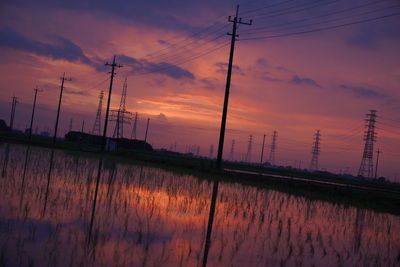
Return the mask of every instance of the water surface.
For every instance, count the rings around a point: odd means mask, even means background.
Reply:
[[[247,266],[400,266],[400,217],[394,215],[348,206],[313,200],[276,191],[233,183],[214,183],[211,177],[201,177],[149,167],[104,159],[95,203],[95,196],[99,158],[75,153],[55,150],[50,172],[51,149],[16,145],[0,144],[0,196],[0,266],[193,266]],[[209,221],[213,192],[215,197],[215,210]],[[205,251],[208,258],[204,260]]]

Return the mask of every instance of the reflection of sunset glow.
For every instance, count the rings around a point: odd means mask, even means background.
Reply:
[[[116,263],[130,265],[196,266],[201,263],[211,198],[212,183],[190,175],[162,170],[157,168],[120,164],[109,160],[105,162],[100,185],[94,224],[94,237],[88,252],[87,235],[92,209],[95,185],[95,171],[99,160],[95,158],[86,158],[81,155],[56,151],[55,169],[51,178],[47,213],[42,215],[47,179],[47,163],[42,160],[49,157],[50,151],[39,148],[32,148],[23,191],[21,192],[23,163],[17,160],[25,154],[25,147],[12,145],[6,179],[1,179],[0,192],[4,200],[1,205],[1,222],[11,222],[16,227],[0,227],[0,234],[4,237],[0,241],[0,246],[11,248],[3,252],[6,260],[12,257],[22,262],[31,261],[38,265],[51,261],[69,262],[73,265],[83,262],[87,265],[111,265]],[[284,260],[288,266],[300,261],[305,265],[321,265],[335,263],[354,266],[372,261],[379,265],[395,265],[400,244],[399,236],[395,234],[400,231],[398,216],[363,208],[294,196],[281,192],[237,184],[220,182],[213,228],[212,241],[208,262],[209,266],[229,266],[237,263],[254,266],[273,265]],[[19,243],[24,245],[24,253],[13,254]],[[4,162],[4,145],[0,150],[0,162]]]

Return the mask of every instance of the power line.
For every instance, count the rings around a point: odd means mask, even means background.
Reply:
[[[290,7],[278,10],[277,10],[262,14],[254,15],[253,18],[258,18],[267,19],[278,16],[290,14],[297,13],[301,11],[310,10],[310,9],[338,2],[341,0],[336,0],[330,1],[327,3],[320,3],[326,1],[324,0],[317,0],[308,3],[297,5]],[[298,8],[300,7],[300,9],[295,10],[297,9],[294,8]],[[291,11],[287,11],[290,10],[293,9],[296,9]]]
[[[258,8],[246,10],[240,13],[243,14],[248,14],[260,11],[260,10],[267,9],[274,7],[279,6],[286,3],[292,2],[295,0],[289,0],[281,2],[278,3],[265,6],[260,7]]]
[[[188,42],[178,43],[173,44],[170,49],[172,49],[173,47],[174,50],[173,54],[177,54],[181,52],[175,52],[175,51],[180,50],[184,48],[188,47],[192,44],[194,44],[200,41],[206,41],[208,40],[207,39],[193,39]],[[167,52],[159,54],[149,57],[151,56],[145,56],[141,58],[146,59],[148,59],[146,58],[153,59],[159,59],[166,55],[171,54],[171,52]],[[213,31],[209,33],[209,35],[215,33],[221,32],[222,29],[226,28],[226,25],[223,25],[223,27],[220,27]],[[210,37],[215,37],[210,40],[209,39],[208,42],[214,41],[212,40],[219,38],[219,36],[216,37],[212,36]],[[189,39],[189,37],[186,38]],[[168,49],[163,50],[164,51]]]
[[[382,19],[400,15],[400,12],[396,12],[389,14],[385,15],[367,19],[360,20],[342,24],[324,27],[308,30],[295,32],[280,34],[265,36],[256,37],[240,39],[240,41],[254,40],[269,39],[276,38],[285,37],[304,34],[322,31],[327,30],[335,29],[349,26],[368,22],[380,20]]]
[[[218,24],[222,24],[222,22],[215,22],[215,23],[203,29],[188,36],[183,37],[181,41],[179,42],[173,43],[168,45],[168,47],[163,48],[156,51],[143,56],[143,58],[152,58],[157,57],[159,53],[161,53],[166,50],[174,48],[175,49],[178,43],[181,43],[193,37],[201,35],[201,33],[206,32],[214,27],[220,25]],[[170,39],[164,41],[167,42],[170,40],[175,40],[176,42],[176,38],[171,37]],[[224,26],[225,27],[226,27],[225,23]]]
[[[140,75],[144,75],[158,72],[166,70],[183,64],[194,60],[201,57],[212,53],[216,51],[222,49],[220,48],[226,47],[229,43],[227,42],[225,43],[216,45],[209,49],[204,51],[204,52],[198,54],[191,57],[186,58],[180,61],[173,63],[168,63],[169,65],[165,67],[156,68],[149,71],[145,71],[132,74],[133,75],[137,76]]]
[[[162,54],[160,58],[157,58],[157,62],[162,61],[168,61],[168,59],[170,59],[178,57],[178,56],[183,54],[188,53],[192,54],[194,52],[190,50],[185,50],[187,51],[180,51],[172,53],[168,53]],[[203,47],[227,35],[225,33],[217,36],[210,40],[204,42],[204,43],[197,45],[196,44],[196,49],[202,47]],[[189,47],[190,47],[191,42],[186,45],[182,46],[178,48],[178,50]],[[199,41],[195,41],[193,43],[197,42]]]
[[[279,24],[275,25],[270,25],[258,28],[253,31],[248,31],[242,34],[244,35],[248,35],[260,33],[264,33],[273,32],[265,29],[276,28],[279,30],[285,30],[285,28],[279,29],[279,27],[293,24],[297,24],[295,27],[287,28],[288,30],[292,30],[296,28],[303,28],[301,27],[320,25],[326,23],[335,22],[359,16],[362,16],[378,12],[385,10],[395,8],[400,6],[396,5],[386,7],[379,9],[372,10],[357,14],[352,14],[346,17],[336,18],[319,22],[315,22],[307,24],[302,25],[297,23],[312,20],[316,18],[322,18],[331,16],[337,14],[346,13],[346,12],[354,9],[361,8],[368,5],[363,5],[356,8],[346,9],[339,11],[333,12],[326,14],[307,18]],[[381,3],[379,2],[372,2],[371,4]]]

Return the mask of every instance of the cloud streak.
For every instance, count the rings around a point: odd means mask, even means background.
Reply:
[[[320,85],[314,80],[310,78],[303,78],[296,75],[295,76],[294,75],[290,81],[290,83],[297,85],[306,85],[319,88],[322,88],[322,86]]]
[[[54,40],[54,44],[50,44],[32,40],[28,38],[16,31],[10,27],[4,27],[0,29],[0,46],[28,52],[41,56],[49,57],[53,59],[60,60],[60,59],[65,60],[72,62],[79,61],[86,64],[91,64],[90,59],[86,57],[84,53],[80,47],[69,40],[60,36],[56,35],[52,35],[50,39]]]
[[[124,55],[118,55],[117,57],[122,64],[131,68],[132,74],[143,73],[149,73],[162,74],[175,79],[183,79],[185,78],[190,79],[194,79],[195,77],[193,73],[176,65],[170,63],[164,62],[154,63],[156,62],[151,62],[145,59],[138,59]]]
[[[364,98],[375,99],[382,99],[387,97],[386,95],[379,92],[375,90],[362,87],[353,86],[342,84],[339,87],[344,90],[352,93],[356,96]]]

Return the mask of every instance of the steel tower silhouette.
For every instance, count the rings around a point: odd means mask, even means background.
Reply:
[[[233,138],[231,144],[230,156],[230,160],[233,161],[234,161],[234,155],[235,141]]]
[[[93,134],[97,135],[101,135],[101,120],[102,104],[104,95],[103,91],[101,91],[99,97],[99,103],[96,115],[96,118],[93,126],[92,133]]]
[[[365,124],[366,129],[364,133],[364,142],[365,140],[364,150],[360,166],[358,173],[358,176],[361,176],[369,178],[373,178],[374,174],[373,169],[373,145],[376,140],[375,126],[376,120],[376,110],[370,110],[370,114],[366,114],[366,126]]]
[[[126,104],[127,84],[127,79],[126,77],[123,86],[119,108],[118,110],[112,110],[112,117],[113,117],[112,121],[116,121],[113,137],[114,138],[123,138],[123,125],[125,124],[129,124],[129,121],[131,113],[126,110]]]
[[[252,135],[249,135],[248,146],[246,156],[246,162],[250,162],[251,160],[252,145],[253,137]]]
[[[273,165],[275,164],[275,155],[276,145],[277,135],[277,131],[273,131],[271,146],[269,158],[268,162]]]
[[[209,154],[209,158],[214,158],[214,156],[213,153],[214,155],[213,149],[214,151],[214,147],[212,143],[210,146]]]
[[[135,116],[133,123],[133,127],[132,130],[131,139],[136,139],[137,129],[138,114],[136,111]]]
[[[321,137],[320,130],[316,130],[316,132],[314,136],[314,141],[312,149],[312,157],[309,169],[311,171],[318,170],[318,159],[320,152],[320,145]]]

